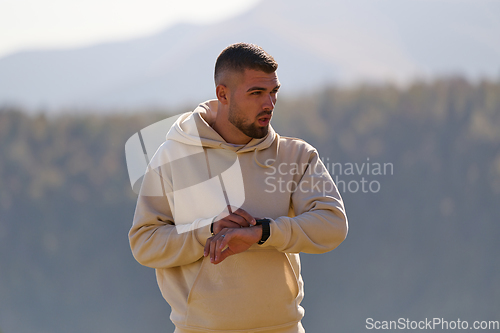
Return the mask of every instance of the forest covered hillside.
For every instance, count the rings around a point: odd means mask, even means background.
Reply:
[[[415,82],[406,89],[385,85],[366,85],[353,88],[326,88],[314,94],[278,99],[273,121],[274,128],[282,135],[302,138],[315,146],[341,191],[349,219],[349,236],[338,249],[323,255],[302,255],[306,314],[303,324],[311,332],[359,332],[365,330],[366,319],[385,320],[439,318],[446,320],[500,321],[500,223],[500,82],[484,81],[473,83],[460,78],[445,78],[429,82]],[[188,110],[138,111],[132,115],[47,116],[29,114],[4,106],[0,111],[0,327],[3,333],[24,332],[78,333],[99,332],[172,332],[168,306],[163,300],[156,285],[154,271],[135,262],[129,249],[127,236],[135,207],[136,194],[131,189],[126,168],[124,146],[127,139],[138,130],[159,120]]]

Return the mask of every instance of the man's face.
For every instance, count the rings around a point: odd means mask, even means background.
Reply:
[[[236,127],[247,136],[251,138],[262,138],[266,136],[268,132],[273,110],[277,99],[277,95],[280,85],[276,72],[270,73],[266,73],[262,71],[246,69],[244,73],[238,75],[237,79],[231,90],[231,96],[229,104],[229,115],[228,120]]]

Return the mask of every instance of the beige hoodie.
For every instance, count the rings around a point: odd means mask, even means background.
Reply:
[[[176,332],[303,332],[300,321],[305,312],[300,305],[303,296],[303,282],[300,273],[299,252],[324,253],[337,247],[346,237],[348,226],[343,203],[336,187],[314,148],[300,139],[281,137],[272,128],[264,139],[253,139],[245,146],[235,146],[227,143],[212,127],[217,110],[217,100],[202,103],[195,111],[181,115],[167,134],[167,140],[160,146],[152,160],[143,181],[129,238],[133,255],[139,263],[156,269],[157,280],[163,296],[172,308],[171,319],[176,326]],[[228,199],[231,205],[242,208],[257,218],[271,218],[269,239],[262,245],[255,244],[245,252],[231,256],[218,265],[211,264],[209,257],[203,257],[204,246],[210,235],[210,222],[226,207]]]

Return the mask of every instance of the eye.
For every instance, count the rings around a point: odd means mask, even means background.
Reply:
[[[255,92],[251,92],[251,95],[260,95],[261,91],[253,91]]]

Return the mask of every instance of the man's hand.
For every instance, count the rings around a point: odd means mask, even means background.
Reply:
[[[221,262],[229,256],[246,251],[249,247],[258,242],[262,237],[262,226],[258,225],[250,228],[225,228],[219,231],[215,236],[208,238],[205,246],[204,253],[205,257],[209,255],[212,263],[217,264]]]
[[[229,205],[228,205],[226,209],[216,217],[215,221],[217,221],[213,223],[213,230],[214,234],[218,234],[222,229],[227,228],[237,228],[248,227],[256,224],[256,220],[249,213],[244,210],[240,208],[233,211]]]

